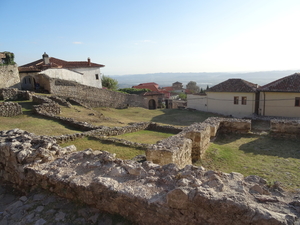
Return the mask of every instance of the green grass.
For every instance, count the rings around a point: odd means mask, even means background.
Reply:
[[[12,129],[17,128],[39,135],[54,135],[71,134],[81,132],[78,130],[76,130],[69,126],[64,125],[56,121],[51,120],[38,115],[33,113],[32,112],[33,103],[30,101],[17,101],[22,106],[23,114],[13,117],[0,117],[0,130],[8,130]]]
[[[142,130],[137,132],[124,134],[122,135],[116,136],[116,138],[126,139],[127,140],[139,143],[151,144],[155,144],[156,142],[174,135],[175,134],[168,133],[158,132],[146,130]]]
[[[103,141],[92,137],[84,137],[86,138],[79,139],[61,144],[60,145],[61,147],[65,147],[74,144],[79,152],[80,151],[90,148],[94,150],[100,150],[107,151],[111,153],[115,153],[117,158],[126,159],[131,159],[137,155],[145,154],[145,150],[136,149],[138,148],[127,147],[121,144],[115,144],[107,141]]]
[[[275,181],[281,182],[284,188],[288,190],[292,190],[300,188],[300,151],[299,149],[300,141],[275,139],[269,136],[249,135],[221,135],[215,142],[211,144],[204,157],[201,161],[195,163],[197,166],[201,165],[208,169],[221,171],[230,173],[231,172],[239,172],[246,176],[251,175],[257,175],[267,179],[271,184]]]

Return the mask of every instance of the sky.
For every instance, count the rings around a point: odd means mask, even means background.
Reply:
[[[0,19],[1,23],[0,40],[0,52],[5,51],[14,52],[17,65],[23,65],[42,58],[42,54],[46,52],[50,57],[54,57],[68,61],[85,61],[89,56],[93,62],[105,65],[100,71],[105,75],[115,75],[178,72],[239,72],[281,70],[300,70],[299,54],[300,50],[300,0],[150,0],[59,0],[44,1],[30,0],[0,0]]]

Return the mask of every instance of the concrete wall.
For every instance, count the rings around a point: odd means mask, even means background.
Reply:
[[[19,75],[18,68],[17,64],[13,65],[1,65],[0,68],[0,88],[16,88],[20,89],[20,79]]]
[[[300,108],[299,106],[295,106],[295,97],[300,97],[300,93],[294,93],[274,92],[261,92],[260,95],[260,114],[264,116],[269,116],[290,117],[300,117]]]
[[[189,94],[187,96],[187,108],[195,109],[201,111],[207,111],[207,105],[208,101],[207,96],[203,95],[199,95]]]
[[[255,93],[230,92],[207,92],[208,101],[207,106],[207,111],[210,112],[217,113],[225,115],[231,115],[238,118],[249,117],[251,117],[255,111]],[[234,96],[238,96],[239,98],[239,102],[238,104],[234,104]],[[247,101],[246,105],[242,105],[242,97],[247,97]]]

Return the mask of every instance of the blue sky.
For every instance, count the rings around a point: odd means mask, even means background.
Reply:
[[[148,0],[100,0],[59,0],[44,1],[30,0],[0,0],[0,14],[1,24],[0,51],[10,51],[15,53],[15,60],[19,66],[41,58],[44,51],[50,56],[69,61],[83,61],[90,57],[91,61],[105,65],[101,72],[106,75],[116,75],[165,72],[237,72],[300,69],[299,57],[300,47],[300,0],[294,0]]]

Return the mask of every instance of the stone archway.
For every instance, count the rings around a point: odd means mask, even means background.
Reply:
[[[148,103],[149,106],[149,109],[156,109],[156,103],[154,99],[150,99],[149,101],[149,105]]]

